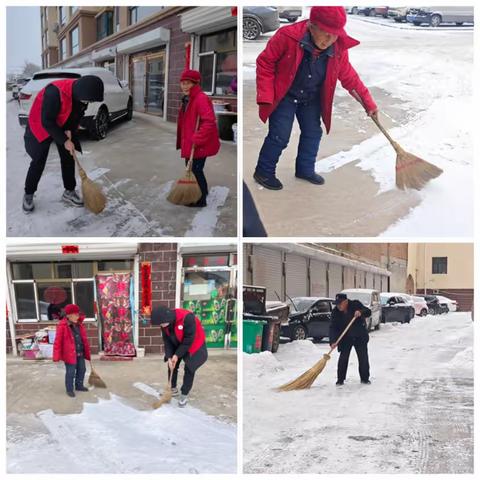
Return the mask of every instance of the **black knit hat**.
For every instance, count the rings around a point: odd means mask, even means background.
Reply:
[[[162,305],[156,307],[152,310],[151,319],[151,324],[157,326],[164,323],[169,323],[169,324],[174,322],[176,318],[175,312],[167,307]]]
[[[104,99],[104,85],[102,80],[97,76],[91,75],[87,75],[82,77],[75,81],[73,85],[73,96],[76,100],[80,101],[93,102],[102,102]]]

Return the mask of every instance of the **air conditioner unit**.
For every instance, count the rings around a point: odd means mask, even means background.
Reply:
[[[60,26],[58,22],[56,23],[54,23],[52,29],[55,33],[58,33],[60,28]]]

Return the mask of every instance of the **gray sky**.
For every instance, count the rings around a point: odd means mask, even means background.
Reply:
[[[7,7],[7,73],[20,73],[26,60],[41,66],[41,46],[40,7]]]

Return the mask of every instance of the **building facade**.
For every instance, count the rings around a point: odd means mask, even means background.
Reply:
[[[236,122],[237,100],[237,24],[236,9],[229,7],[168,7],[162,6],[126,7],[41,7],[43,54],[43,68],[70,68],[98,66],[111,70],[119,80],[127,81],[132,92],[134,111],[155,115],[172,122],[176,121],[181,99],[179,82],[182,71],[187,67],[198,69],[202,72],[202,88],[214,101],[221,137],[225,140],[233,140],[232,124]]]
[[[267,288],[267,300],[285,300],[290,296],[320,296],[333,298],[338,293],[344,289],[351,288],[369,288],[381,291],[388,291],[389,280],[392,274],[388,269],[349,253],[348,249],[341,251],[338,244],[284,244],[265,243],[244,245],[244,284],[262,286]]]
[[[94,353],[104,351],[111,340],[107,334],[107,321],[120,317],[135,349],[143,348],[146,354],[164,352],[160,328],[150,324],[151,309],[160,304],[191,309],[201,320],[207,335],[208,348],[223,347],[226,333],[230,333],[231,345],[236,345],[237,254],[235,244],[193,245],[186,246],[174,243],[102,243],[74,245],[45,244],[9,245],[7,251],[7,282],[8,286],[7,351],[16,354],[19,337],[32,334],[41,329],[54,327],[62,315],[62,308],[69,303],[77,303],[84,313],[88,337]]]
[[[462,311],[471,311],[473,307],[474,289],[474,246],[470,243],[424,243],[420,244],[409,244],[408,280],[410,287],[410,293],[442,295],[458,302],[458,309]]]

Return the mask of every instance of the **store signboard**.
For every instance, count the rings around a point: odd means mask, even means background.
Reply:
[[[62,254],[65,255],[79,254],[80,252],[79,246],[77,245],[63,245],[61,246],[62,252]]]

